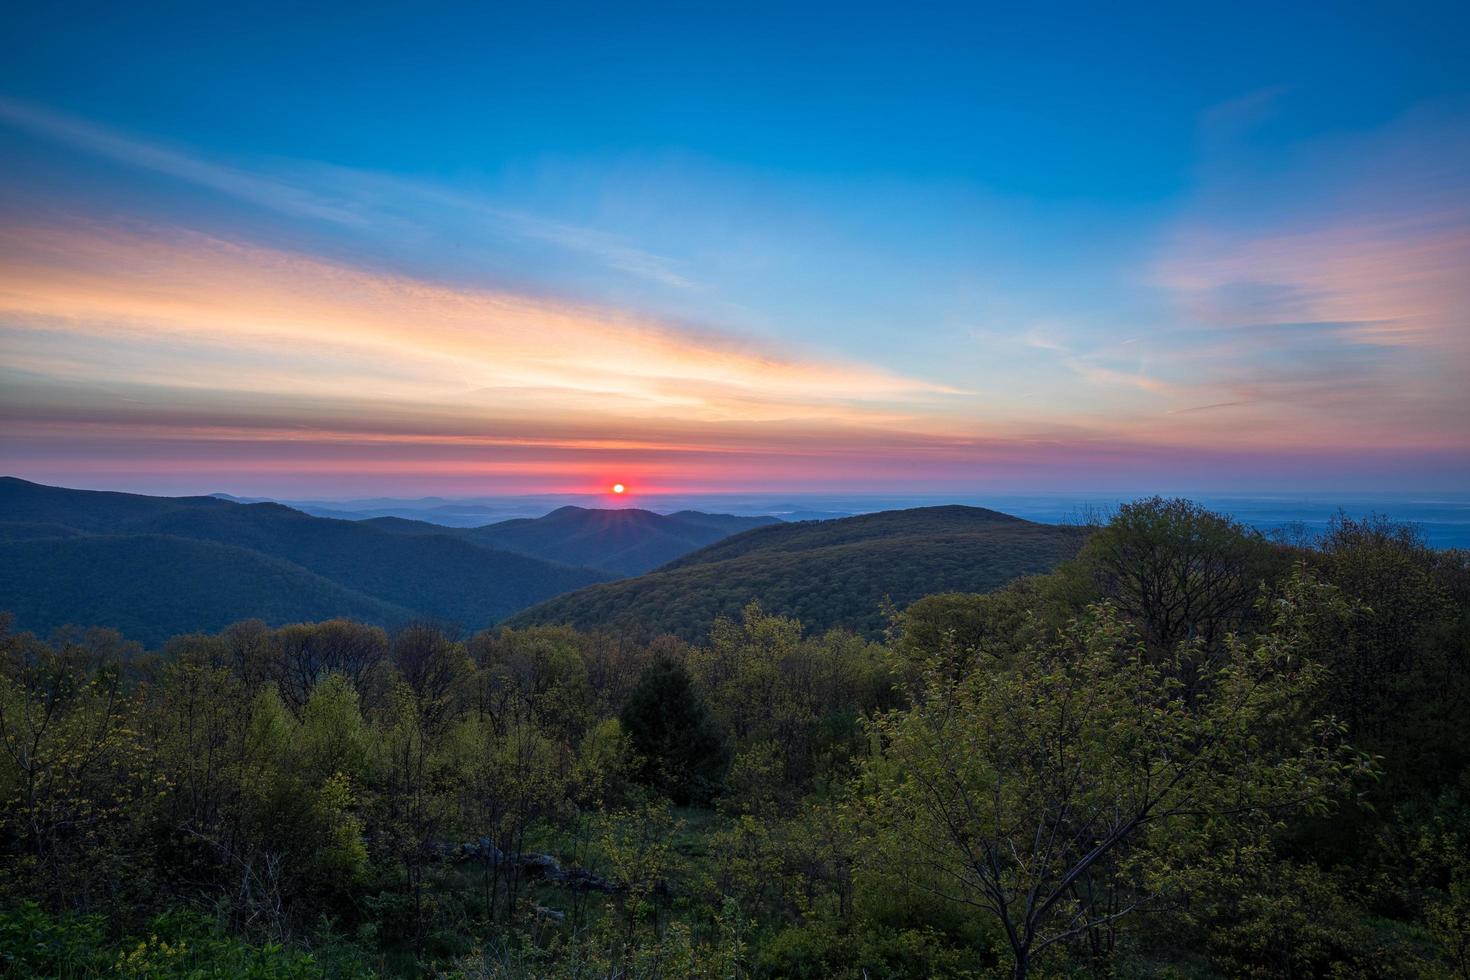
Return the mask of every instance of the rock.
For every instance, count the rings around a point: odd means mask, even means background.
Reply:
[[[622,884],[582,868],[563,869],[556,857],[542,853],[527,853],[511,858],[503,852],[487,837],[481,837],[471,842],[425,841],[425,851],[444,860],[460,862],[475,860],[498,864],[510,860],[522,870],[526,877],[578,891],[595,891],[610,894],[620,893],[625,889]]]
[[[520,854],[519,864],[529,877],[549,877],[561,874],[561,867],[556,858],[548,854],[533,854]]]

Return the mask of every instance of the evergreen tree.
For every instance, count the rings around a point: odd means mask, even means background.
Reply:
[[[661,658],[646,668],[622,713],[621,722],[643,762],[642,781],[659,789],[681,804],[706,801],[716,794],[728,763],[729,752],[686,668],[675,661]]]

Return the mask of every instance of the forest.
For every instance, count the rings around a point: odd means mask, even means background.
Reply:
[[[806,630],[791,610],[750,605],[690,638],[531,625],[464,632],[422,621],[389,630],[344,619],[271,627],[258,619],[145,647],[106,629],[63,629],[43,638],[6,626],[0,645],[0,973],[19,977],[908,978],[939,977],[1470,977],[1470,553],[1429,549],[1411,527],[1340,515],[1323,535],[1263,535],[1184,500],[1154,498],[1124,505],[1059,566],[984,594],[943,591],[881,609],[883,630]]]

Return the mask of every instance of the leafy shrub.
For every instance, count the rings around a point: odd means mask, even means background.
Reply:
[[[305,980],[327,976],[327,970],[313,955],[271,943],[256,946],[226,934],[218,921],[191,911],[174,910],[154,918],[146,934],[108,941],[102,916],[68,913],[52,917],[33,903],[24,903],[16,909],[0,912],[0,959],[5,975],[23,978],[84,978],[101,977],[206,980]],[[366,976],[366,971],[351,967],[344,972]]]

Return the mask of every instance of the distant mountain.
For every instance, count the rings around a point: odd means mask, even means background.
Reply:
[[[885,625],[881,610],[885,597],[901,607],[923,595],[951,591],[985,592],[1020,576],[1047,571],[1077,552],[1087,533],[1078,527],[1037,524],[979,507],[945,506],[892,511],[834,520],[780,524],[751,530],[692,553],[652,573],[627,580],[591,586],[544,602],[509,618],[508,625],[567,623],[583,628],[612,628],[644,633],[668,632],[693,640],[702,638],[716,615],[737,615],[744,604],[755,598],[769,611],[796,616],[812,631],[841,625],[875,637]]]
[[[277,502],[313,516],[341,519],[358,520],[385,517],[393,517],[461,528],[480,527],[497,521],[543,514],[553,506],[547,499],[527,498],[499,498],[483,500],[430,497],[405,499],[391,498],[373,498],[337,501],[297,500],[273,500],[269,498],[246,498],[218,492],[210,496],[239,503]]]
[[[106,595],[125,595],[134,582],[143,589],[186,585],[161,574],[163,552],[175,548],[198,584],[185,589],[186,594],[218,587],[208,606],[228,611],[227,620],[257,616],[280,622],[298,615],[265,582],[302,590],[302,616],[351,615],[379,623],[421,616],[477,629],[548,597],[608,578],[605,572],[555,563],[441,534],[397,534],[362,522],[316,518],[276,503],[241,504],[214,497],[168,498],[48,487],[12,478],[0,478],[0,537],[14,553],[0,591],[0,608],[16,612],[21,628],[44,628],[54,607],[41,600],[49,576],[68,601],[66,620],[81,625],[118,625],[119,613]],[[163,633],[209,628],[212,618],[203,609],[194,616],[185,602],[154,625]],[[96,535],[132,540],[140,555],[134,568],[127,563],[128,546],[87,540]],[[183,549],[164,540],[214,543],[227,549]],[[88,588],[86,563],[96,555],[105,556]],[[84,541],[83,545],[64,549],[62,542]],[[244,563],[253,569],[247,576],[238,572]]]
[[[352,591],[296,565],[243,548],[161,535],[83,535],[0,543],[0,611],[16,612],[19,627],[45,634],[63,625],[108,626],[145,645],[158,645],[174,635],[195,631],[216,631],[243,618],[259,618],[273,624],[347,617],[390,626],[413,619],[411,611]]]
[[[511,520],[474,528],[453,528],[395,518],[374,518],[363,522],[393,533],[450,535],[480,545],[552,561],[595,568],[619,577],[642,574],[733,534],[782,522],[772,517],[737,516],[685,511],[663,515],[640,509],[590,509],[566,505],[540,518]]]

